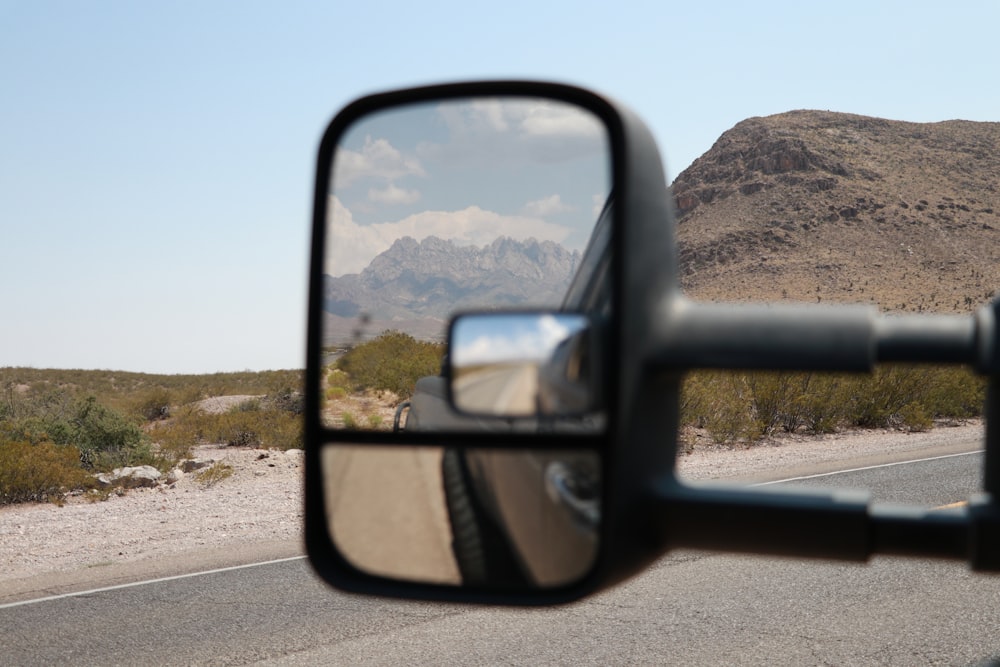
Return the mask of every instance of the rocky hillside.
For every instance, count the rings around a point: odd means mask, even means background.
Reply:
[[[922,124],[819,111],[795,111],[741,122],[720,137],[713,147],[676,178],[673,188],[678,210],[682,281],[685,291],[697,298],[715,300],[784,299],[814,302],[871,302],[885,310],[964,312],[977,308],[1000,287],[1000,124],[957,121]]]
[[[559,305],[580,259],[580,253],[570,251],[555,242],[530,239],[521,242],[504,236],[483,247],[463,246],[435,237],[429,237],[419,242],[404,236],[378,256],[361,273],[325,278],[324,309],[327,313],[328,342],[335,343],[346,337],[377,334],[386,329],[398,329],[419,338],[441,338],[451,312],[476,308]]]

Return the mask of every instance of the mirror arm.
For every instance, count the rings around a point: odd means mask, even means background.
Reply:
[[[676,298],[666,310],[660,343],[651,357],[652,363],[661,368],[678,369],[712,368],[725,369],[870,372],[875,363],[893,362],[967,364],[980,368],[995,364],[991,348],[984,348],[981,342],[991,328],[992,318],[942,315],[880,316],[873,306],[841,306],[823,307],[781,304],[731,304],[695,303]]]
[[[865,306],[816,307],[807,305],[694,303],[679,296],[668,301],[659,318],[660,332],[649,361],[657,367],[666,370],[685,370],[699,368],[761,370],[799,370],[865,372],[870,371],[875,359],[874,323],[877,317],[876,308]]]
[[[654,503],[657,507],[657,534],[663,536],[670,548],[686,548],[755,553],[765,555],[863,561],[876,554],[965,560],[970,558],[973,523],[967,510],[931,510],[901,506],[869,506],[867,492],[853,490],[829,492],[757,490],[735,487],[693,487],[674,481],[656,493]],[[1000,543],[993,548],[1000,552]]]

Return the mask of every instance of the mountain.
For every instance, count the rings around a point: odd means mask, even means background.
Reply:
[[[679,175],[672,185],[678,215],[681,285],[694,298],[729,301],[778,300],[875,303],[886,311],[969,312],[988,300],[1000,285],[1000,124],[956,120],[934,123],[913,123],[822,111],[796,111],[743,121],[722,135],[710,150]]]
[[[325,339],[331,343],[362,336],[376,335],[386,329],[396,329],[424,339],[442,338],[450,314],[459,310],[504,307],[558,306],[580,261],[580,254],[551,241],[519,240],[501,236],[485,247],[464,246],[432,236],[419,242],[410,237],[400,238],[387,250],[379,255],[359,274],[324,278],[324,309],[327,314]]]

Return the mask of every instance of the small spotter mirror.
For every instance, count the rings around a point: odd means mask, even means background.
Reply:
[[[586,315],[566,313],[493,313],[461,316],[454,321],[449,338],[451,395],[454,406],[462,412],[479,415],[505,417],[565,417],[585,414],[595,407],[595,356],[592,351],[591,330]]]

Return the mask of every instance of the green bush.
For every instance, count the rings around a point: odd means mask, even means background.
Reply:
[[[354,347],[336,362],[336,369],[346,373],[354,390],[390,391],[403,399],[412,395],[416,381],[421,377],[439,374],[444,348],[443,344],[418,341],[411,336],[397,331],[387,331],[373,340]]]
[[[79,449],[81,463],[88,469],[105,470],[121,466],[152,463],[153,459],[148,440],[139,426],[121,414],[98,403],[94,396],[85,396],[76,403],[73,414],[69,420],[52,423],[52,436],[57,444],[73,444]]]

